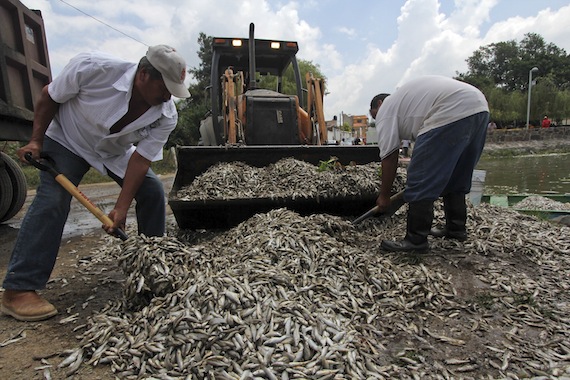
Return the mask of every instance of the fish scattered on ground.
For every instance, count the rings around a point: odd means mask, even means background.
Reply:
[[[570,210],[570,203],[566,203],[553,200],[543,196],[537,195],[531,195],[516,203],[513,207],[518,209],[531,210],[558,211]]]
[[[382,239],[401,239],[405,232],[405,205],[390,220],[367,219],[356,227],[346,218],[322,214],[303,216],[286,209],[276,209],[250,218],[232,229],[221,231],[194,231],[170,229],[167,236],[150,238],[133,234],[119,246],[112,240],[89,260],[118,264],[124,273],[123,297],[109,302],[104,309],[88,318],[77,349],[64,361],[70,375],[82,364],[109,365],[115,376],[122,379],[255,379],[303,379],[390,378],[413,379],[552,378],[570,376],[570,229],[504,208],[485,204],[468,208],[468,239],[465,243],[430,237],[431,252],[423,255],[385,253],[379,250]],[[443,223],[442,205],[437,201],[435,223]]]

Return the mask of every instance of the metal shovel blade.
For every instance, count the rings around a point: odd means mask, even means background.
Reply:
[[[382,220],[390,217],[398,211],[405,203],[403,196],[404,190],[403,190],[393,195],[390,199],[391,200],[390,207],[386,211],[379,216]],[[355,225],[372,216],[378,213],[379,207],[375,206],[368,211],[354,220],[351,224]]]

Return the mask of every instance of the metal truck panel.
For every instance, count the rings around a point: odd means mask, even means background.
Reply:
[[[51,73],[43,20],[39,10],[30,10],[17,0],[0,0],[0,140],[13,140],[28,141],[31,135],[31,123],[33,119],[34,104],[39,96],[43,87],[51,81]]]
[[[51,73],[44,26],[40,11],[27,9],[19,0],[0,0],[0,141],[27,141],[31,138],[34,106],[40,94],[43,87],[51,81]],[[27,187],[24,175],[17,163],[4,153],[0,151],[0,223],[13,217],[21,208],[27,195]]]
[[[178,147],[177,152],[178,167],[172,190],[169,195],[169,203],[179,227],[183,229],[209,229],[230,228],[258,213],[265,212],[277,208],[285,207],[305,215],[314,213],[353,216],[362,214],[374,206],[378,194],[363,194],[358,197],[350,197],[319,199],[294,199],[286,198],[274,199],[268,198],[195,201],[185,201],[177,198],[177,191],[183,187],[191,184],[194,179],[214,165],[221,162],[235,162],[240,161],[252,166],[265,167],[282,159],[291,157],[317,165],[322,161],[328,160],[334,155],[342,165],[354,164],[366,164],[379,161],[379,153],[376,146],[332,146],[282,145],[280,146],[242,146],[212,147],[206,146]]]

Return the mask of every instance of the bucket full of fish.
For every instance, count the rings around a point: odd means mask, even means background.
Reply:
[[[318,213],[355,216],[366,212],[375,202],[379,190],[380,180],[379,171],[380,165],[377,147],[357,146],[247,146],[223,148],[201,146],[197,147],[178,147],[177,154],[179,164],[172,190],[169,195],[169,203],[179,227],[185,229],[212,229],[232,227],[256,214],[284,207],[304,215]],[[405,180],[395,182],[403,186]],[[323,165],[329,167],[322,170]]]
[[[486,170],[474,170],[472,177],[472,183],[470,191],[468,195],[470,200],[473,205],[478,205],[481,203],[481,199],[483,192],[486,174]]]

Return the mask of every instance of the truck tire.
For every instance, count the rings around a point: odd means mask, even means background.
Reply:
[[[27,184],[25,176],[19,165],[9,156],[2,152],[0,152],[0,160],[4,163],[0,163],[0,167],[3,166],[0,170],[0,176],[2,171],[6,172],[9,178],[9,188],[11,188],[11,198],[8,206],[2,215],[2,210],[0,207],[0,223],[9,220],[19,212],[24,204],[27,194]],[[4,184],[2,184],[2,197],[4,197]]]
[[[11,204],[13,196],[13,189],[10,178],[8,174],[7,167],[1,160],[0,163],[0,221],[4,221],[4,215],[6,215],[9,208]]]

